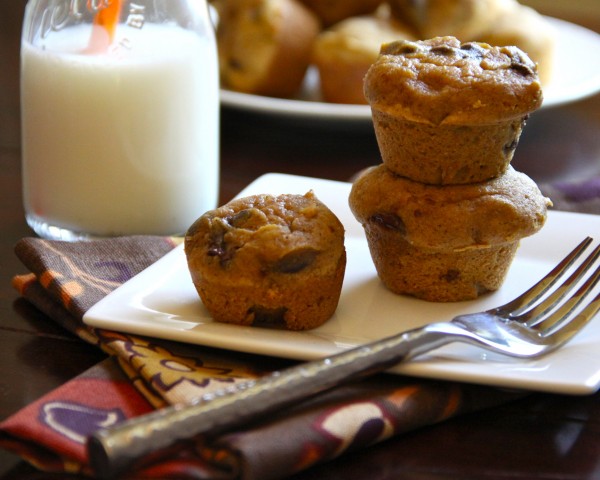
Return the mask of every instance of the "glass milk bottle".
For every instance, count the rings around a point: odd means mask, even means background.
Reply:
[[[21,80],[23,179],[24,203],[28,225],[41,237],[71,240],[82,238],[137,234],[174,235],[184,233],[197,217],[217,205],[219,174],[219,130],[218,71],[215,39],[205,0],[30,0],[26,6],[21,51]]]

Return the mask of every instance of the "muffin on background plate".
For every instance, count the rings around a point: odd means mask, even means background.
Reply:
[[[299,0],[306,6],[315,13],[325,27],[330,26],[347,18],[357,16],[368,14],[374,12],[380,5],[384,3],[384,0]]]
[[[379,54],[382,44],[401,39],[414,39],[412,33],[404,26],[387,15],[374,14],[354,17],[342,21],[321,32],[314,43],[312,59],[319,72],[321,94],[325,102],[348,104],[366,104],[363,88],[364,77],[369,68],[376,60]]]
[[[513,45],[524,51],[537,65],[540,78],[542,85],[546,85],[551,82],[554,65],[554,59],[556,47],[556,32],[553,26],[537,11],[529,7],[518,4],[506,11],[496,19],[493,27],[478,36],[478,40],[494,45]]]
[[[215,0],[214,5],[219,17],[216,35],[218,48],[221,82],[222,86],[239,92],[276,97],[292,97],[299,91],[309,64],[314,41],[321,28],[318,18],[297,0]]]
[[[418,33],[421,40],[441,36],[453,36],[458,38],[462,41],[470,41],[477,40],[480,35],[493,28],[498,18],[507,11],[519,3],[515,0],[387,0],[393,15],[398,19],[412,26]]]

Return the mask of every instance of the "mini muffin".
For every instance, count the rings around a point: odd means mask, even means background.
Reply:
[[[358,104],[365,104],[366,100],[363,92],[363,83],[365,74],[377,58],[382,44],[401,39],[413,39],[412,35],[405,27],[388,16],[378,15],[367,15],[349,18],[334,25],[320,34],[315,41],[313,52],[313,62],[319,71],[321,92],[324,101],[335,103]]]
[[[386,287],[394,293],[410,295],[429,301],[446,302],[473,299],[486,292],[498,289],[503,282],[521,238],[535,234],[544,224],[550,203],[530,178],[510,167],[502,176],[480,184],[436,186],[415,182],[394,174],[384,164],[367,170],[354,182],[349,199],[350,208],[365,230],[370,250],[378,275]]]
[[[524,51],[537,65],[541,83],[545,85],[551,82],[554,63],[556,40],[556,32],[553,26],[540,14],[535,10],[524,5],[516,4],[513,8],[505,11],[494,23],[491,27],[480,35],[477,40],[494,45],[513,45]]]
[[[485,181],[503,173],[511,161],[526,119],[542,102],[542,93],[536,67],[526,54],[516,47],[495,47],[482,43],[462,43],[454,37],[437,37],[426,41],[399,41],[384,45],[377,60],[370,68],[365,79],[365,95],[371,108],[375,131],[383,161],[394,172],[420,182],[435,184],[461,184]]]
[[[214,4],[219,16],[217,36],[221,80],[223,87],[240,92],[277,97],[291,97],[299,91],[309,63],[314,40],[321,29],[320,22],[314,14],[296,0],[219,0]]]
[[[458,38],[462,41],[470,41],[479,40],[478,36],[491,28],[495,23],[497,18],[517,3],[516,0],[388,0],[393,15],[400,20],[410,25],[417,31],[420,38],[424,39],[442,36],[453,36]]]
[[[318,16],[324,26],[327,27],[350,17],[368,14],[372,13],[382,4],[384,0],[299,0]]]
[[[219,208],[206,212],[189,229],[185,238],[185,251],[192,280],[205,306],[216,321],[246,325],[272,326],[296,330],[310,329],[321,325],[331,317],[337,308],[346,265],[346,254],[344,244],[344,228],[338,219],[311,191],[304,195],[256,195],[235,200]]]

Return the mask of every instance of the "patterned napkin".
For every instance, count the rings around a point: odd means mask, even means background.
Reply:
[[[175,247],[178,239],[159,237],[125,237],[89,242],[60,242],[29,238],[21,240],[16,247],[16,254],[31,273],[14,277],[14,285],[23,296],[60,325],[108,354],[104,361],[0,423],[0,446],[14,452],[44,471],[92,474],[85,451],[86,437],[100,427],[105,427],[167,405],[188,402],[200,395],[286,367],[288,361],[160,340],[87,327],[81,321],[84,312],[106,295]],[[281,478],[352,451],[423,426],[438,423],[457,415],[491,407],[521,397],[523,393],[471,385],[403,378],[395,375],[380,374],[369,379],[339,387],[267,419],[259,419],[247,428],[212,439],[194,438],[165,459],[146,459],[127,473],[127,478],[252,479]],[[557,209],[600,214],[600,178],[577,184],[541,185],[543,192],[552,198]]]

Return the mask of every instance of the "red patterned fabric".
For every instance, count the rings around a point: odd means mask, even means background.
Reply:
[[[16,246],[16,253],[31,273],[15,277],[14,285],[24,297],[62,326],[108,354],[109,358],[0,423],[0,446],[17,453],[42,470],[91,474],[85,449],[86,438],[94,431],[167,405],[191,401],[199,395],[258,376],[289,364],[285,361],[95,329],[85,326],[81,319],[86,310],[114,289],[172,249],[176,243],[174,239],[158,237],[128,237],[88,242],[59,242],[25,238]],[[232,432],[208,442],[196,437],[164,458],[147,458],[128,473],[126,477],[200,479],[233,478],[258,479],[280,478],[352,451],[420,427],[440,422],[459,414],[493,406],[516,398],[519,394],[478,386],[416,380],[382,374],[372,378],[340,387],[237,432]]]

